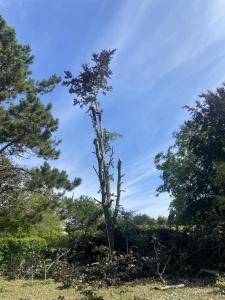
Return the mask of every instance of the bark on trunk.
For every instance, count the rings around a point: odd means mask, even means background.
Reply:
[[[111,192],[111,178],[110,169],[113,165],[112,161],[113,149],[110,158],[107,157],[105,147],[105,140],[104,131],[102,128],[102,121],[101,112],[99,108],[97,103],[90,108],[93,127],[95,131],[96,135],[94,140],[95,152],[98,164],[98,170],[94,169],[98,177],[100,185],[101,197],[101,203],[103,210],[105,222],[107,239],[109,251],[109,256],[111,260],[113,259],[114,245],[114,229],[119,211],[121,194],[122,178],[122,162],[119,158],[117,168],[118,175],[117,176],[117,194],[115,200],[115,207],[113,212],[112,208],[113,198],[114,196]]]

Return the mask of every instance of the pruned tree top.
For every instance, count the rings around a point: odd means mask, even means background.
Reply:
[[[88,108],[98,101],[98,96],[100,92],[104,95],[113,88],[108,84],[108,79],[111,79],[112,72],[109,66],[112,57],[116,50],[108,50],[110,51],[104,50],[98,54],[94,53],[92,56],[92,64],[82,64],[82,70],[78,76],[74,78],[70,71],[65,71],[65,79],[63,85],[69,87],[69,92],[76,95],[76,98],[74,100],[74,105],[78,105],[82,108],[87,106]]]

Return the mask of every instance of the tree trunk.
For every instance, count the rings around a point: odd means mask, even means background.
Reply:
[[[111,214],[109,210],[109,208],[103,206],[103,211],[105,220],[106,232],[108,245],[109,251],[109,257],[112,262],[113,257],[114,247],[114,226]]]
[[[129,246],[128,237],[126,237],[126,250],[127,256],[129,253]]]

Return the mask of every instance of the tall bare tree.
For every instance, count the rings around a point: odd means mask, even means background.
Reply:
[[[108,83],[108,79],[111,79],[112,72],[109,65],[115,51],[116,50],[104,50],[97,54],[92,54],[92,63],[82,65],[82,70],[77,77],[73,77],[70,71],[65,71],[65,80],[63,84],[69,88],[69,92],[75,95],[74,104],[86,109],[86,111],[90,116],[95,135],[94,140],[95,153],[97,161],[97,169],[94,165],[94,168],[99,180],[101,196],[101,201],[96,200],[101,203],[105,219],[106,233],[108,242],[110,259],[113,255],[114,245],[114,230],[120,206],[122,179],[122,161],[119,159],[117,163],[117,174],[116,193],[113,193],[111,189],[111,185],[114,178],[113,176],[114,160],[114,153],[111,141],[117,138],[119,134],[107,131],[104,127],[102,121],[103,113],[99,99],[101,95],[106,95],[112,88]]]

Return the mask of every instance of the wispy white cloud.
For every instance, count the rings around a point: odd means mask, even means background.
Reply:
[[[138,176],[126,183],[126,188],[130,188],[131,187],[134,185],[135,185],[140,182],[144,179],[148,178],[152,175],[153,175],[158,171],[154,168],[153,168],[151,169],[150,169],[146,171],[145,172],[138,175]]]
[[[126,0],[120,2],[120,6],[114,15],[112,15],[112,19],[111,23],[104,33],[102,37],[96,45],[97,49],[106,48],[117,48],[121,53],[125,46],[126,48],[130,39],[133,39],[134,36],[139,33],[140,27],[145,17],[150,17],[150,13],[153,6],[153,1],[149,0],[136,1],[132,0]]]
[[[141,90],[147,86],[151,88],[166,74],[179,67],[184,65],[202,55],[204,51],[217,41],[225,37],[225,33],[224,29],[225,23],[225,10],[224,1],[207,1],[204,7],[201,2],[201,7],[195,7],[195,2],[188,2],[188,9],[192,8],[192,14],[188,24],[182,23],[182,18],[185,0],[172,10],[172,12],[165,14],[164,18],[155,26],[149,27],[149,32],[141,33],[142,27],[139,27],[139,31],[133,32],[133,38],[136,39],[144,34],[148,35],[138,44],[134,52],[126,73],[128,78],[135,80],[136,84],[133,83],[131,87],[136,88],[137,84]],[[133,76],[134,73],[139,74],[138,78]],[[126,52],[130,52],[129,47]]]
[[[153,217],[158,217],[159,215],[166,216],[167,216],[169,212],[168,208],[171,201],[169,194],[165,193],[161,194],[157,197],[154,190],[149,189],[148,191],[142,191],[142,193],[139,191],[131,191],[131,194],[127,196],[129,197],[124,197],[123,201],[125,208],[134,211],[137,213],[142,213],[147,214]]]

